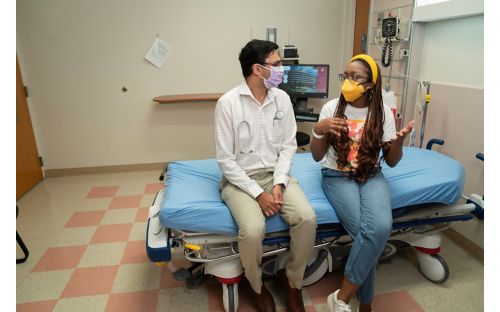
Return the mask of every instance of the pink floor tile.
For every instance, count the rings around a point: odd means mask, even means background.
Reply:
[[[131,195],[129,196],[118,196],[114,198],[113,199],[110,204],[109,208],[111,209],[130,208],[138,208],[142,199],[142,195]]]
[[[376,295],[372,306],[374,311],[395,312],[399,311],[412,312],[424,312],[424,309],[419,306],[418,304],[408,292],[404,291],[399,291],[401,292],[396,292]]]
[[[66,222],[65,228],[71,227],[75,227],[94,226],[99,225],[99,224],[101,220],[104,215],[105,211],[90,211],[88,212],[75,212],[67,223]]]
[[[90,199],[91,198],[98,198],[113,197],[116,193],[117,192],[119,187],[117,186],[110,186],[108,187],[93,187],[89,192],[86,197],[86,198]]]
[[[147,257],[146,250],[146,244],[144,240],[140,240],[142,241],[131,241],[127,242],[127,243],[121,263],[122,264],[140,263],[149,262],[149,258]]]
[[[116,275],[118,270],[118,266],[102,266],[104,267],[76,268],[61,296],[62,298],[88,296],[103,294],[107,294],[111,292]]]
[[[325,274],[322,279],[312,285],[305,287],[305,289],[310,299],[312,304],[322,304],[326,303],[326,299],[329,294],[333,292],[341,286],[343,275],[340,271],[333,271],[335,272]]]
[[[145,207],[143,208],[139,208],[137,213],[136,215],[135,222],[143,222],[147,221],[149,214],[149,207]]]
[[[33,269],[32,272],[37,272],[58,270],[75,268],[78,264],[87,247],[85,244],[80,246],[48,248],[37,264]]]
[[[160,283],[160,289],[168,288],[181,287],[185,287],[185,281],[179,281],[175,280],[172,274],[178,269],[184,268],[188,268],[192,265],[186,258],[181,260],[173,260],[170,265],[164,266],[163,265]]]
[[[317,312],[317,311],[314,306],[310,305],[305,305],[304,307],[306,312]],[[285,308],[281,308],[283,309],[277,309],[277,312],[285,312],[289,311]]]
[[[158,290],[151,290],[149,291],[136,292],[126,293],[115,293],[111,294],[108,300],[105,311],[108,312],[135,312],[139,311],[144,312],[155,312],[157,308],[158,298]]]
[[[91,244],[106,243],[115,242],[128,241],[129,236],[132,228],[132,224],[112,224],[110,225],[102,225],[98,226],[91,240]]]
[[[255,295],[247,279],[244,277],[238,285],[239,306],[237,311],[244,312],[256,312],[257,310],[254,302]],[[209,311],[214,312],[224,311],[222,295],[222,285],[215,278],[207,280],[207,284]],[[305,306],[305,312],[315,312],[317,311],[313,305],[310,304]],[[274,294],[274,298],[275,302],[278,302],[277,296],[280,296],[283,303],[285,294],[284,292],[282,293]],[[268,278],[265,283],[269,290],[277,280],[270,281]],[[284,307],[276,311],[285,312],[288,310]]]
[[[158,192],[160,190],[164,188],[164,183],[155,183],[153,184],[148,184],[145,189],[144,194],[154,194]]]
[[[18,304],[16,306],[16,312],[34,312],[32,311],[41,312],[52,312],[54,308],[57,303],[57,300],[49,300],[47,301],[43,301],[33,302]]]

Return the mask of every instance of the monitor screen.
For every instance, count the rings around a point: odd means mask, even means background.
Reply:
[[[283,65],[284,69],[284,74],[283,81],[278,87],[288,93],[291,98],[328,98],[329,72],[329,65],[323,64],[324,65],[312,64],[296,64],[292,65]]]

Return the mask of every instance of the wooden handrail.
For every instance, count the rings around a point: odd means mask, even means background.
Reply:
[[[222,93],[202,93],[200,94],[188,94],[168,95],[160,96],[153,98],[153,101],[160,103],[167,103],[184,102],[207,101],[216,101],[224,94]]]

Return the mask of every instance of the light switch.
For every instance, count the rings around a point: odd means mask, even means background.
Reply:
[[[277,28],[267,28],[267,32],[266,30],[267,36],[267,40],[276,43],[277,41]]]

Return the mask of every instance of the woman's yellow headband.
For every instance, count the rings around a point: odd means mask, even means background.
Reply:
[[[367,62],[369,65],[371,69],[372,75],[372,81],[375,85],[378,77],[378,70],[377,65],[374,59],[370,56],[366,54],[359,54],[351,58],[351,62],[358,59],[361,59]]]

